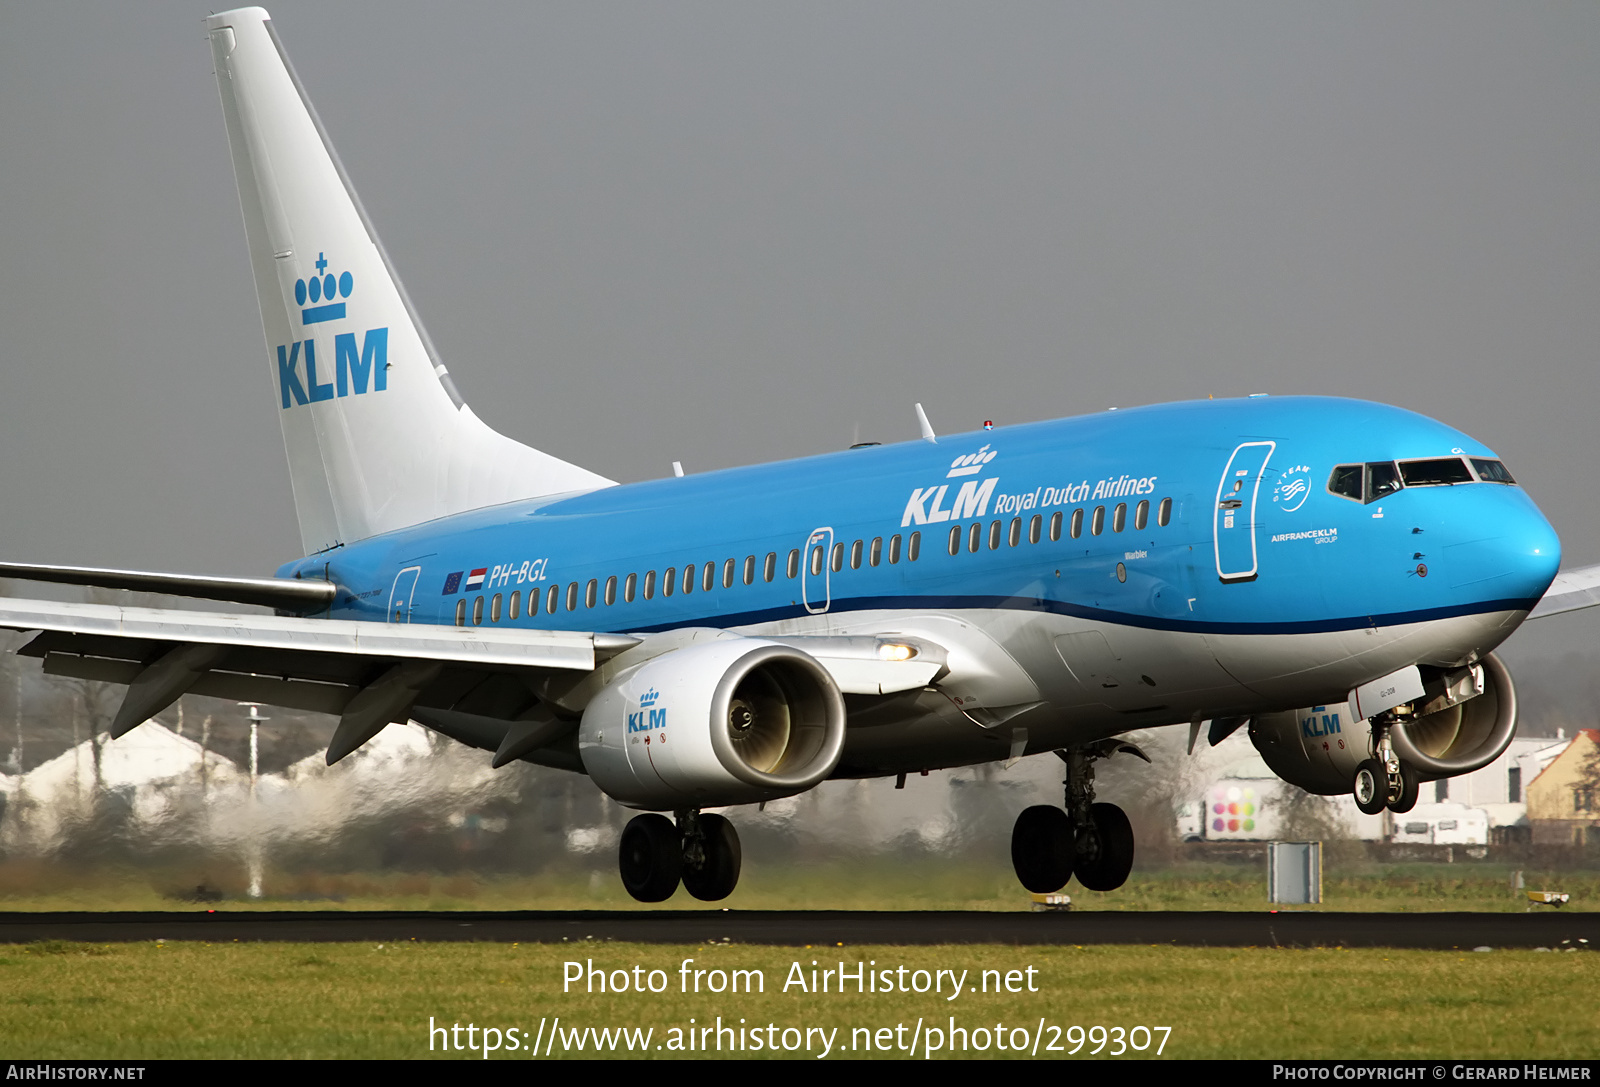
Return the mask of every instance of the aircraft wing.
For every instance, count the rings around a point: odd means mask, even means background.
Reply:
[[[0,598],[0,629],[38,632],[18,653],[41,658],[47,674],[128,685],[129,689],[110,726],[112,737],[121,736],[188,693],[325,713],[341,717],[326,756],[330,764],[364,744],[390,721],[410,716],[464,743],[496,751],[496,767],[563,738],[575,728],[568,696],[604,679],[590,676],[607,660],[641,643],[642,638],[624,634],[367,622]],[[921,687],[946,665],[944,649],[920,638],[910,659],[885,656],[878,637],[777,638],[816,657],[846,693],[885,694]],[[551,764],[576,769],[575,760],[559,756]],[[727,633],[705,629],[701,634],[727,638]]]
[[[1549,589],[1529,614],[1528,619],[1534,619],[1583,609],[1600,604],[1600,564],[1560,571]]]
[[[424,694],[430,703],[465,704],[508,718],[538,703],[532,684],[553,673],[586,674],[607,657],[637,644],[639,639],[615,634],[527,630],[512,631],[190,611],[0,598],[0,628],[39,632],[19,653],[42,658],[46,673],[129,685],[129,691],[111,726],[112,736],[120,736],[189,692],[339,715],[342,721],[329,750],[330,763],[355,749]]]

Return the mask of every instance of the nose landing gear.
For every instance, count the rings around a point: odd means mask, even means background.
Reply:
[[[1067,765],[1065,809],[1044,805],[1027,808],[1017,819],[1012,836],[1012,864],[1021,884],[1034,893],[1048,893],[1062,888],[1075,873],[1084,887],[1107,892],[1123,885],[1130,873],[1135,850],[1134,834],[1126,814],[1116,805],[1094,802],[1093,761],[1124,751],[1149,761],[1149,757],[1132,744],[1110,738],[1082,748],[1055,752]]]
[[[1378,814],[1387,809],[1398,814],[1409,812],[1417,804],[1420,782],[1415,769],[1400,760],[1385,735],[1378,743],[1378,756],[1364,761],[1358,765],[1352,784],[1352,793],[1359,811],[1369,815]]]
[[[675,893],[680,883],[697,899],[714,902],[727,897],[736,887],[741,869],[742,853],[737,833],[729,820],[717,814],[702,814],[697,808],[678,812],[676,828],[664,815],[653,813],[637,816],[626,825],[619,846],[619,870],[624,886],[632,897],[641,902],[663,902]]]

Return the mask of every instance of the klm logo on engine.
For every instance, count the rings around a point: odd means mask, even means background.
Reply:
[[[903,513],[902,527],[985,516],[998,477],[991,477],[981,482],[972,478],[962,482],[950,507],[944,505],[951,484],[942,484],[925,488],[914,488]],[[947,478],[979,475],[998,454],[985,444],[977,452],[956,458],[951,464]]]
[[[334,370],[329,376],[325,353],[320,374],[318,369],[317,342],[313,337],[275,348],[282,409],[329,400],[339,397],[386,391],[388,371],[387,352],[388,327],[367,330],[358,345],[356,333],[347,332],[334,335]],[[353,275],[347,270],[337,276],[327,272],[328,261],[321,252],[315,264],[318,273],[295,282],[295,299],[303,325],[308,326],[346,318],[346,300],[354,290]]]
[[[1314,707],[1310,715],[1301,721],[1302,733],[1305,738],[1320,738],[1341,733],[1340,715],[1336,713],[1330,714],[1323,712],[1324,707]]]
[[[640,711],[627,713],[627,730],[630,734],[651,731],[664,728],[666,724],[667,714],[666,708],[656,706],[660,693],[653,688],[639,698]]]

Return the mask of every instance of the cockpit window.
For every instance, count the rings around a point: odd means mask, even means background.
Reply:
[[[1490,482],[1506,484],[1515,484],[1515,480],[1500,461],[1496,460],[1473,458],[1472,464],[1477,473],[1479,479],[1485,482]]]
[[[1360,464],[1338,466],[1333,469],[1327,487],[1331,493],[1362,502],[1364,496],[1364,466]]]
[[[1400,462],[1399,468],[1406,487],[1427,486],[1443,486],[1475,482],[1463,459],[1457,457]]]
[[[1367,465],[1367,478],[1366,501],[1370,502],[1378,500],[1396,492],[1403,487],[1399,471],[1393,462],[1372,462]]]

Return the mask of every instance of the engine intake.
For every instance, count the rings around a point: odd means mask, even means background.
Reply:
[[[1471,772],[1492,762],[1506,750],[1515,734],[1517,711],[1515,690],[1508,669],[1492,653],[1483,660],[1483,691],[1475,697],[1444,706],[1393,725],[1390,731],[1393,746],[1402,761],[1416,768],[1424,779],[1448,777]],[[1448,695],[1435,701],[1449,702]]]
[[[1394,710],[1397,721],[1388,729],[1395,752],[1424,781],[1468,773],[1489,764],[1506,750],[1516,731],[1516,696],[1509,670],[1491,653],[1481,663],[1481,694],[1475,669],[1426,684],[1424,697]],[[1356,768],[1375,753],[1374,741],[1369,721],[1355,716],[1350,705],[1344,703],[1259,715],[1250,724],[1249,737],[1273,773],[1309,792],[1330,795],[1349,792]]]
[[[828,672],[813,657],[791,647],[758,639],[731,638],[671,651],[620,674],[586,706],[579,732],[579,753],[589,774],[606,793],[627,806],[649,810],[720,806],[774,799],[805,791],[828,777],[836,767],[844,742],[845,714],[842,696]]]

